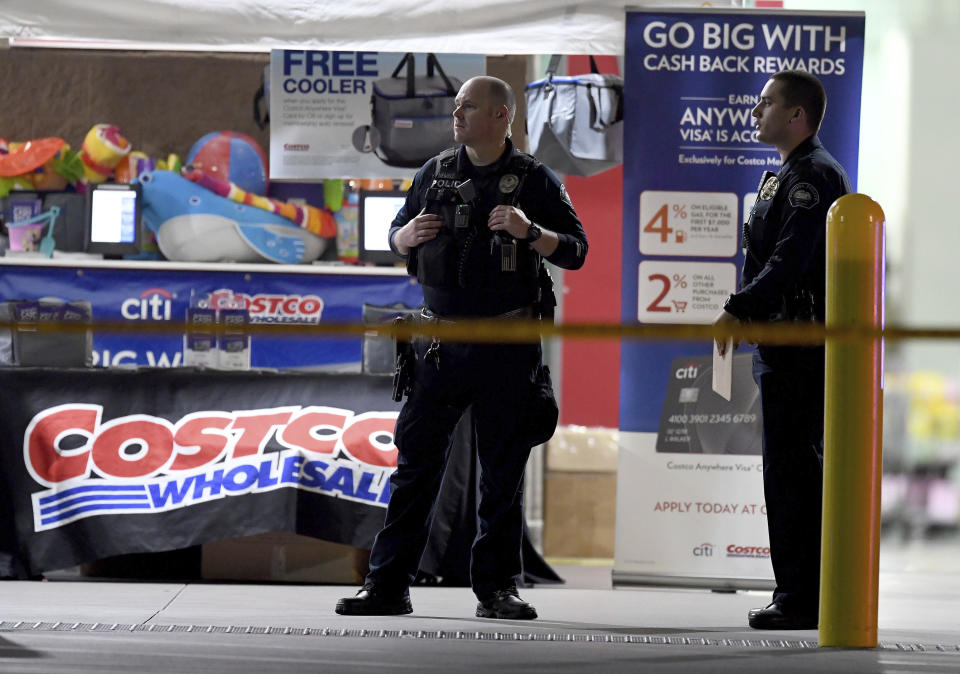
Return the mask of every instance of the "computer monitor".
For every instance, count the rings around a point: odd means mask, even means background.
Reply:
[[[360,189],[359,194],[358,223],[358,257],[360,261],[386,265],[398,264],[403,260],[390,250],[388,237],[391,224],[404,203],[407,192],[399,190],[385,190],[373,191]]]
[[[102,183],[91,186],[88,193],[85,227],[85,250],[90,253],[98,253],[110,258],[118,258],[124,255],[135,255],[140,252],[141,238],[140,225],[142,202],[141,186],[137,184],[124,184]]]

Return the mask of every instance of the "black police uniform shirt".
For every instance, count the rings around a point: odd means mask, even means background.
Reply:
[[[519,188],[520,193],[516,205],[529,220],[557,233],[560,242],[555,252],[545,259],[564,269],[578,269],[583,265],[588,245],[584,230],[562,183],[549,168],[536,161],[535,165],[527,171]],[[470,286],[462,287],[439,287],[422,284],[426,306],[440,316],[493,316],[533,304],[537,298],[537,284],[526,282],[518,276],[517,281],[496,289]],[[490,211],[501,202],[500,179],[510,171],[512,157],[519,153],[508,138],[504,152],[496,162],[485,166],[473,166],[462,145],[456,150],[457,179],[460,183],[470,179],[476,188],[478,200],[474,211],[473,226],[485,228]],[[438,170],[438,157],[433,157],[418,171],[404,203],[390,227],[390,246],[399,255],[393,243],[394,234],[427,205],[426,194]],[[529,246],[525,241],[516,241],[517,246]],[[444,222],[444,227],[454,227],[454,222]],[[483,232],[485,242],[489,239],[489,232]],[[426,241],[420,248],[434,244]],[[437,212],[432,207],[426,212]]]
[[[801,320],[824,321],[825,287],[825,240],[827,211],[835,200],[851,191],[851,185],[844,169],[829,153],[815,135],[805,140],[789,154],[776,176],[765,175],[749,220],[744,227],[743,241],[745,257],[739,290],[726,301],[724,309],[742,321]]]

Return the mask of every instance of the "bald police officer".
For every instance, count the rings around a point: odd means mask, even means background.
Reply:
[[[521,575],[522,489],[524,469],[531,447],[551,434],[556,425],[556,406],[542,362],[540,344],[493,344],[441,342],[427,338],[416,343],[417,358],[411,391],[397,421],[395,439],[399,455],[384,527],[374,541],[367,580],[357,596],[339,600],[336,612],[351,615],[393,615],[413,612],[408,590],[419,567],[454,428],[467,408],[471,409],[479,462],[478,533],[471,550],[470,575],[479,617],[529,619],[537,616],[535,608],[520,598],[516,587]],[[543,259],[569,270],[583,266],[588,242],[571,202],[557,176],[531,156],[516,150],[508,135],[517,105],[511,88],[500,79],[484,76],[469,79],[458,92],[453,119],[455,140],[462,145],[432,158],[420,169],[390,230],[391,246],[422,285],[425,300],[424,317],[426,321],[453,322],[466,318],[514,319],[538,317],[544,307]],[[541,413],[545,402],[554,415]]]

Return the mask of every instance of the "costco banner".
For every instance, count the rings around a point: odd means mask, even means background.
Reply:
[[[260,270],[217,271],[182,267],[169,263],[142,263],[134,267],[26,265],[4,265],[0,278],[0,300],[58,299],[63,301],[86,300],[92,304],[93,321],[143,326],[144,331],[93,331],[94,366],[182,367],[187,308],[193,306],[216,308],[243,306],[249,311],[251,324],[317,325],[323,323],[360,323],[364,303],[383,306],[400,303],[412,308],[422,304],[422,293],[416,281],[402,274],[331,273]],[[320,338],[304,330],[303,336],[252,334],[250,347],[252,368],[299,369],[360,369],[361,341],[358,337]],[[149,324],[162,321],[170,330],[150,333]]]
[[[142,372],[97,369],[69,373],[33,368],[0,369],[0,436],[8,440],[0,474],[0,576],[36,574],[118,554],[172,550],[215,540],[273,531],[291,531],[367,549],[382,524],[390,493],[388,479],[397,466],[393,432],[400,404],[392,402],[390,378],[377,376],[156,370]]]
[[[768,78],[779,70],[796,69],[815,73],[825,85],[829,100],[820,138],[856,184],[864,28],[864,14],[701,9],[664,11],[651,9],[626,13],[622,319],[624,323],[712,323],[727,296],[735,290],[742,261],[740,238],[763,172],[780,168],[779,153],[757,140],[751,113]],[[727,402],[711,388],[711,343],[637,341],[621,343],[620,458],[614,579],[617,583],[692,584],[719,587],[769,587],[772,583],[763,495],[757,392],[750,375],[750,347],[743,346],[734,361],[733,399]]]

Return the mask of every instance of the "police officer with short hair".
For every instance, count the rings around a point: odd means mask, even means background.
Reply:
[[[393,615],[413,612],[409,594],[425,545],[455,426],[467,409],[471,408],[479,464],[478,533],[471,550],[470,581],[478,600],[477,617],[532,619],[537,615],[533,606],[519,598],[516,586],[521,574],[522,492],[524,469],[531,448],[551,435],[556,425],[556,407],[539,343],[458,343],[426,338],[416,340],[416,364],[407,400],[396,423],[395,442],[399,452],[397,469],[391,479],[391,497],[383,529],[378,533],[371,552],[370,571],[358,595],[338,601],[336,613],[352,615]],[[453,119],[455,140],[463,145],[432,158],[420,169],[390,230],[391,248],[407,260],[407,268],[421,283],[425,299],[424,320],[450,323],[463,318],[536,318],[548,308],[549,282],[543,284],[542,258],[568,270],[582,267],[587,251],[586,235],[559,178],[530,155],[516,151],[509,137],[516,104],[510,85],[494,77],[482,76],[469,79],[458,92]]]
[[[803,71],[782,71],[769,78],[753,111],[760,140],[777,148],[783,163],[778,173],[766,172],[760,184],[758,198],[743,233],[745,256],[739,291],[729,297],[714,325],[728,325],[751,321],[825,321],[825,239],[827,210],[836,199],[852,190],[844,168],[826,151],[817,136],[827,103],[823,85],[815,76]],[[810,629],[818,627],[824,415],[824,346],[770,346],[760,343],[754,355],[753,372],[761,395],[763,472],[771,557],[776,583],[771,604],[748,612],[749,625],[757,629]],[[725,340],[716,340],[721,353],[725,352]]]

